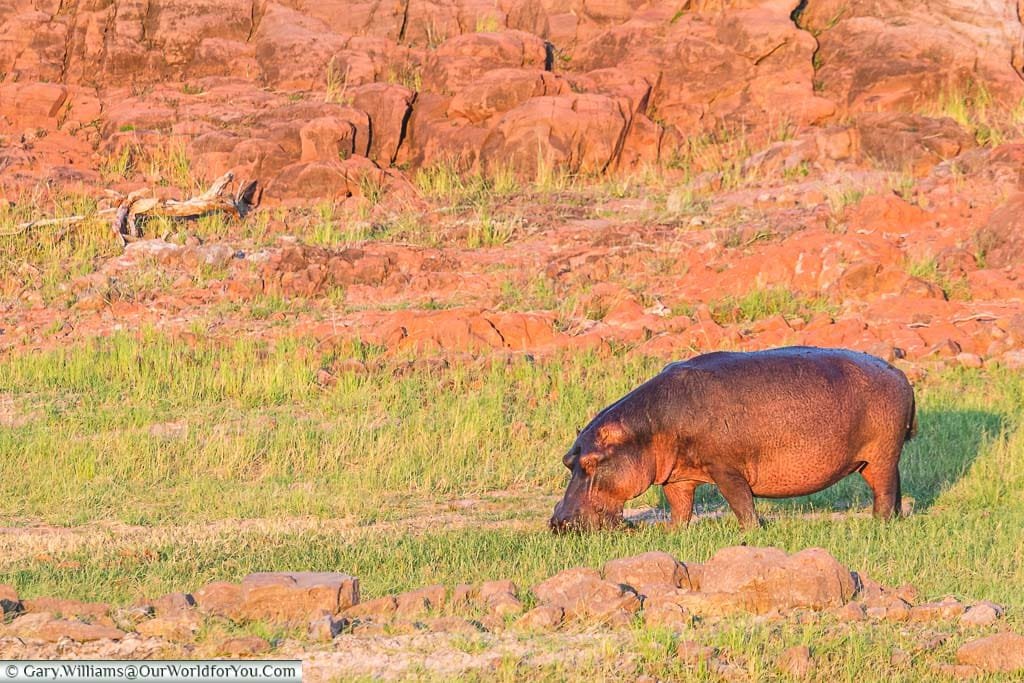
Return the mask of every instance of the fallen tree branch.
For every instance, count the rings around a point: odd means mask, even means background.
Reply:
[[[234,178],[233,173],[228,172],[212,184],[210,188],[198,196],[182,201],[153,198],[151,189],[143,189],[125,195],[108,190],[107,194],[117,204],[112,208],[104,209],[90,215],[79,215],[31,221],[17,225],[10,232],[0,233],[0,237],[16,236],[37,228],[74,225],[90,218],[112,216],[111,228],[123,246],[127,241],[142,238],[142,231],[137,218],[142,217],[162,217],[189,220],[222,211],[242,220],[259,205],[262,193],[256,180],[239,185],[238,191],[232,194],[228,188]]]
[[[212,184],[210,188],[200,195],[184,201],[168,200],[159,200],[151,196],[151,191],[147,189],[137,191],[125,196],[121,196],[112,221],[112,228],[124,243],[128,238],[136,239],[142,236],[140,228],[136,220],[138,216],[156,216],[180,219],[194,219],[216,212],[227,212],[242,221],[258,205],[261,195],[257,181],[244,182],[235,194],[228,192],[228,187],[234,178],[233,173],[228,172]]]

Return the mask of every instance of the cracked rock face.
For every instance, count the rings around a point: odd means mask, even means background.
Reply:
[[[1022,32],[1014,3],[941,0],[907,6],[894,0],[851,5],[830,0],[768,0],[737,5],[649,3],[642,9],[630,0],[560,3],[515,1],[493,6],[468,0],[407,0],[403,2],[281,2],[265,0],[37,3],[9,0],[0,5],[0,135],[30,128],[51,129],[87,146],[50,164],[85,182],[98,180],[86,157],[88,146],[116,152],[134,142],[183,141],[201,173],[214,177],[232,169],[240,177],[260,177],[273,199],[359,196],[368,173],[390,187],[401,188],[405,179],[390,165],[421,166],[458,157],[467,165],[510,166],[522,176],[534,175],[541,164],[587,173],[662,161],[689,135],[725,128],[756,130],[820,123],[852,114],[904,109],[974,86],[998,101],[1016,101],[1024,94]],[[55,173],[36,157],[10,152],[2,163],[25,174]]]

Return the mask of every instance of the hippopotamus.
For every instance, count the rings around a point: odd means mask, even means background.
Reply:
[[[695,488],[704,483],[716,485],[745,530],[759,525],[753,497],[780,498],[807,495],[824,489],[858,471],[874,493],[873,514],[886,519],[899,515],[901,505],[899,462],[903,446],[917,431],[914,391],[903,372],[877,357],[849,350],[808,347],[789,347],[755,352],[713,352],[667,365],[662,372],[603,410],[581,431],[562,461],[571,473],[570,482],[549,523],[554,531],[591,529],[621,524],[624,503],[659,484],[669,505],[672,525],[686,525],[691,519]]]

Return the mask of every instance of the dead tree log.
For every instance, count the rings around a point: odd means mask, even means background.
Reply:
[[[58,218],[37,220],[16,225],[12,231],[2,236],[11,236],[20,234],[35,228],[73,225],[94,217],[112,216],[111,225],[113,231],[123,246],[129,241],[141,238],[142,232],[139,217],[165,217],[175,219],[195,219],[222,211],[242,221],[259,205],[262,193],[257,180],[242,183],[236,192],[232,193],[229,188],[234,178],[233,173],[228,172],[212,184],[209,189],[197,196],[184,201],[156,199],[149,188],[136,191],[126,195],[108,190],[107,195],[116,203],[114,207],[101,210],[91,215],[76,215]]]

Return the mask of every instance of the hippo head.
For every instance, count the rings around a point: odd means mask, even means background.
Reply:
[[[572,474],[567,490],[563,498],[556,506],[549,524],[553,531],[590,530],[621,525],[623,506],[626,501],[639,495],[652,484],[653,475],[645,468],[640,439],[625,424],[617,420],[597,420],[582,431],[562,461]]]

